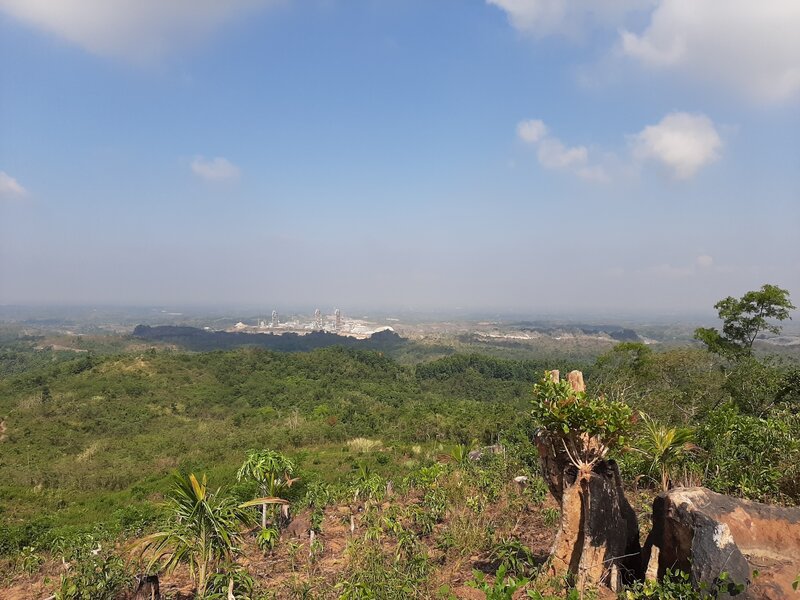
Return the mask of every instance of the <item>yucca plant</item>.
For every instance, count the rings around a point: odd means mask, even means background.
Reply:
[[[237,552],[240,539],[239,527],[252,524],[252,516],[244,508],[260,503],[276,503],[272,498],[260,498],[239,506],[232,498],[221,493],[219,489],[213,492],[209,491],[205,474],[199,482],[193,473],[187,476],[178,475],[168,502],[172,517],[164,530],[147,536],[141,543],[141,553],[149,555],[148,571],[160,564],[168,572],[172,571],[182,562],[188,562],[191,574],[196,586],[198,599],[204,597],[209,576],[223,563],[231,563]]]
[[[638,441],[638,450],[644,454],[650,462],[650,472],[659,472],[662,490],[666,491],[670,488],[671,474],[673,469],[687,453],[696,452],[699,448],[694,444],[694,433],[691,429],[685,428],[668,427],[656,421],[644,413],[640,412],[642,427],[641,437]]]

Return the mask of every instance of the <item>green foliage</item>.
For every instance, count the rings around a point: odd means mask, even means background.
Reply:
[[[649,472],[658,473],[662,490],[667,491],[670,487],[673,468],[688,454],[695,451],[697,447],[694,443],[694,432],[689,428],[669,427],[657,422],[644,413],[640,413],[642,427],[636,440],[636,445],[649,461]]]
[[[791,378],[791,371],[787,372],[783,371],[775,361],[770,359],[759,360],[751,356],[743,356],[728,369],[724,389],[743,413],[758,416],[764,416],[783,398],[787,398],[792,393]]]
[[[347,551],[350,560],[347,571],[336,586],[340,598],[353,599],[368,599],[377,598],[389,600],[421,599],[431,597],[427,592],[427,581],[430,569],[430,561],[423,546],[416,544],[409,547],[407,552],[385,553],[379,541],[366,538],[353,540]]]
[[[334,492],[331,486],[322,482],[316,481],[310,484],[307,488],[304,500],[304,504],[312,509],[311,518],[311,527],[315,532],[320,533],[322,529],[322,525],[325,507],[329,505],[334,499]]]
[[[126,570],[123,560],[117,555],[94,551],[88,548],[83,548],[75,554],[70,562],[70,567],[66,574],[61,575],[59,586],[55,593],[56,600],[113,600],[119,597],[120,593],[131,585],[133,579]]]
[[[516,591],[525,586],[529,580],[525,578],[514,578],[507,575],[507,569],[505,565],[502,565],[496,570],[494,583],[487,582],[485,573],[477,570],[473,570],[473,579],[466,582],[467,585],[483,592],[485,595],[486,600],[512,600]]]
[[[800,416],[791,412],[775,412],[768,419],[742,414],[736,406],[730,403],[721,406],[707,417],[698,428],[697,441],[707,452],[706,484],[716,491],[762,500],[780,498],[797,502],[800,497],[797,481],[800,474],[798,463],[800,459]]]
[[[355,501],[362,500],[382,500],[386,492],[386,480],[376,473],[371,472],[371,470],[362,464],[359,468],[357,476],[351,483],[351,490],[352,496]]]
[[[561,517],[561,513],[559,509],[550,507],[546,507],[541,512],[544,524],[548,527],[553,527],[559,522]]]
[[[37,552],[36,547],[24,546],[17,557],[17,568],[21,571],[28,574],[32,574],[39,571],[43,561],[42,556]]]
[[[466,444],[454,444],[451,448],[449,453],[451,457],[456,464],[465,464],[469,459],[469,454],[471,450],[470,446]]]
[[[246,599],[252,598],[256,585],[254,578],[249,574],[247,570],[238,564],[233,563],[222,565],[219,571],[212,574],[208,579],[203,597],[206,600],[229,600],[229,593],[233,593],[234,597]]]
[[[295,470],[295,464],[290,458],[278,452],[271,450],[249,450],[245,460],[237,473],[237,481],[252,480],[258,484],[261,492],[261,496],[275,500],[279,499],[284,493],[296,480],[291,477]],[[261,503],[262,513],[261,527],[266,530],[267,525],[268,503]]]
[[[489,555],[490,560],[497,562],[499,566],[505,567],[507,574],[514,576],[523,576],[528,575],[534,566],[534,560],[533,555],[530,549],[517,539],[509,537],[505,537],[496,542]]]
[[[535,374],[538,369],[538,364],[530,361],[517,361],[490,357],[477,354],[458,354],[418,365],[415,372],[418,379],[444,379],[472,371],[484,376],[494,379],[527,381],[531,383],[535,382]]]
[[[778,334],[782,328],[769,321],[782,321],[790,318],[789,311],[795,308],[790,302],[789,292],[774,285],[764,284],[760,290],[748,292],[738,299],[729,296],[715,304],[719,317],[723,322],[722,333],[712,328],[700,328],[696,330],[695,337],[704,343],[710,351],[732,359],[751,355],[754,342],[759,334],[765,331]]]
[[[543,379],[534,386],[533,417],[536,424],[562,441],[574,464],[581,469],[588,468],[606,456],[609,451],[624,445],[625,435],[631,423],[631,408],[625,404],[617,401],[608,401],[603,397],[592,397],[581,391],[575,392],[567,379],[555,382],[546,371]]]
[[[256,539],[258,545],[262,552],[269,552],[274,549],[280,537],[280,533],[276,527],[272,526],[270,526],[261,529],[258,533]]]
[[[173,470],[207,472],[212,479],[231,481],[248,448],[266,448],[291,456],[297,468],[328,483],[343,482],[353,459],[340,450],[345,441],[359,437],[391,439],[393,449],[361,456],[381,476],[391,473],[397,485],[410,469],[430,464],[433,444],[495,440],[498,434],[519,427],[525,419],[530,372],[521,379],[498,379],[473,370],[467,377],[417,378],[413,370],[376,353],[331,348],[303,354],[284,354],[252,349],[210,353],[152,352],[96,356],[91,364],[82,359],[51,363],[0,379],[0,417],[8,423],[0,470],[0,553],[11,554],[26,545],[39,545],[43,531],[29,529],[27,524],[46,514],[52,528],[92,525],[97,522],[132,533],[153,526],[148,517],[137,524],[118,510],[128,507],[144,508],[168,486]],[[243,499],[261,493],[244,479],[235,487]],[[509,361],[514,378],[527,371],[519,361]],[[423,445],[424,454],[407,456],[406,445]],[[42,402],[43,387],[50,391],[50,400]],[[284,493],[290,500],[297,485]]]
[[[745,586],[731,581],[728,572],[722,572],[712,586],[702,585],[697,590],[692,584],[688,573],[678,570],[667,569],[665,574],[661,581],[652,581],[636,582],[619,595],[623,600],[712,600],[719,597],[726,597],[735,596],[744,591]]]
[[[667,351],[655,352],[643,344],[623,343],[615,346],[611,351],[599,357],[589,382],[593,389],[613,400],[623,401],[634,409],[645,412],[666,424],[687,425],[728,398],[723,386],[725,379],[718,357],[701,349],[689,348],[674,348]]]
[[[652,581],[636,582],[623,592],[622,597],[626,600],[704,600],[705,596],[701,596],[700,592],[694,590],[688,573],[676,570],[667,569],[663,579],[659,581]]]
[[[207,578],[220,563],[231,563],[238,550],[237,544],[240,538],[238,527],[251,521],[249,515],[235,504],[231,498],[222,494],[219,489],[215,493],[208,490],[205,475],[199,483],[193,473],[188,476],[177,476],[169,503],[172,515],[166,529],[148,536],[143,540],[142,551],[150,555],[148,569],[152,569],[163,560],[163,567],[170,573],[182,562],[188,562],[200,596],[206,588]]]

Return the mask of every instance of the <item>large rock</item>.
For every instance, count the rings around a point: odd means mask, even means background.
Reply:
[[[662,578],[667,568],[678,568],[689,573],[695,586],[704,585],[713,590],[721,573],[726,572],[730,581],[747,585],[740,598],[767,600],[793,599],[799,597],[792,587],[792,582],[800,571],[800,508],[790,508],[768,505],[721,495],[704,488],[676,488],[659,496],[653,504],[653,528],[646,542],[643,554],[646,565],[652,553],[658,566],[657,575]],[[754,571],[760,572],[757,577],[752,576]],[[724,588],[720,597],[726,597]]]

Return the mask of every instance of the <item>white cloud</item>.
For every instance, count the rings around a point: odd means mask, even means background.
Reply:
[[[198,176],[206,180],[215,181],[229,180],[238,178],[240,174],[240,169],[222,156],[211,159],[206,159],[202,157],[196,157],[191,164],[192,171]]]
[[[540,120],[528,120],[520,122],[517,126],[517,133],[519,138],[525,142],[530,143],[535,143],[541,140],[547,133],[547,126]]]
[[[587,161],[588,157],[588,151],[584,146],[570,147],[565,147],[563,143],[556,138],[549,137],[544,139],[540,142],[537,155],[540,163],[546,168],[551,169],[563,169],[565,168],[584,165]]]
[[[20,198],[27,195],[27,190],[14,178],[4,171],[0,171],[0,198]]]
[[[696,257],[695,261],[698,267],[706,269],[712,267],[714,262],[712,256],[703,254]]]
[[[706,115],[675,112],[664,117],[658,124],[645,127],[642,131],[631,137],[634,157],[641,160],[648,159],[656,160],[669,169],[676,179],[689,179],[701,168],[716,160],[722,147],[722,141],[711,120]]]
[[[486,0],[488,4],[493,5],[505,11],[511,24],[519,31],[539,36],[558,34],[573,36],[580,33],[588,24],[595,24],[619,26],[627,13],[644,9],[652,6],[655,0]]]
[[[586,166],[577,170],[576,173],[580,178],[586,181],[600,183],[608,183],[611,179],[606,170],[606,169],[600,166],[595,165],[593,166]]]
[[[157,58],[179,45],[193,42],[229,21],[265,6],[273,5],[282,0],[24,0],[0,0],[0,10],[23,22],[54,34],[97,54],[122,57],[136,61],[145,61]]]
[[[646,29],[640,35],[623,29],[621,36],[623,52],[648,67],[684,71],[706,82],[720,83],[758,100],[770,102],[788,100],[800,96],[800,0],[660,0]]]
[[[606,172],[601,166],[589,165],[589,156],[588,149],[584,146],[568,147],[558,138],[548,134],[548,129],[543,121],[536,119],[521,121],[517,126],[517,135],[524,143],[537,146],[537,157],[539,162],[544,168],[552,170],[566,170],[587,181],[598,182],[607,182],[609,178]]]

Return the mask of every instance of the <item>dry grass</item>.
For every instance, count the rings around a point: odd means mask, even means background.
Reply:
[[[381,449],[383,445],[380,440],[372,440],[367,438],[359,437],[347,441],[348,448],[353,452],[362,454],[376,451]]]

